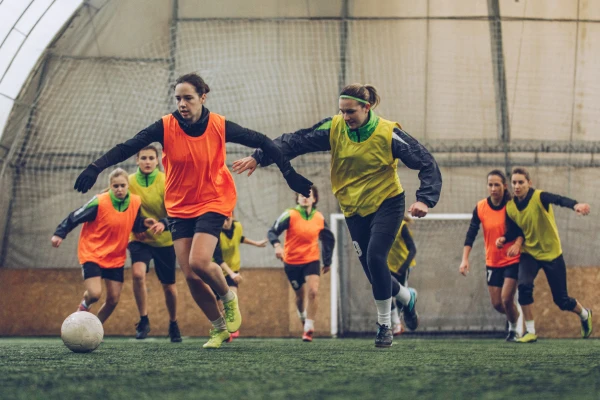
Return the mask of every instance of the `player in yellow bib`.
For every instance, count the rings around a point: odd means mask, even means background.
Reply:
[[[133,287],[134,295],[140,316],[140,320],[136,327],[136,339],[145,339],[150,331],[150,323],[148,318],[147,301],[146,275],[149,270],[150,261],[154,260],[156,274],[162,285],[169,317],[169,335],[171,342],[182,342],[181,336],[177,321],[177,291],[175,283],[176,271],[176,258],[171,233],[165,230],[157,235],[147,232],[131,235],[128,247],[132,262]],[[138,168],[137,173],[129,175],[129,187],[131,192],[141,197],[141,209],[142,215],[153,218],[163,224],[163,230],[168,224],[167,214],[164,203],[165,183],[165,174],[158,169],[158,149],[151,145],[139,151],[136,157]]]
[[[561,244],[555,219],[552,204],[572,209],[579,215],[588,215],[590,211],[590,205],[583,203],[579,203],[572,199],[539,190],[533,188],[529,172],[523,168],[515,168],[512,172],[511,179],[515,198],[506,204],[506,215],[507,227],[505,235],[497,239],[496,244],[499,248],[512,241],[518,236],[523,236],[525,240],[521,250],[518,279],[519,302],[522,307],[525,320],[527,333],[516,342],[529,343],[537,341],[532,307],[533,297],[534,281],[540,269],[544,270],[551,290],[554,302],[561,310],[568,311],[578,314],[581,320],[581,334],[583,338],[588,338],[592,332],[592,311],[583,307],[576,299],[569,297],[567,289],[567,280],[566,267],[562,253]]]
[[[441,173],[433,156],[415,139],[403,130],[399,123],[387,120],[376,115],[372,110],[381,102],[376,90],[372,85],[350,84],[342,90],[339,97],[339,114],[323,120],[310,128],[282,135],[274,140],[285,156],[291,159],[303,154],[321,151],[331,151],[330,173],[333,192],[344,215],[358,256],[372,288],[377,310],[378,329],[375,340],[376,347],[391,347],[393,340],[391,325],[391,312],[392,296],[397,297],[404,306],[405,323],[410,330],[418,326],[418,316],[415,308],[417,292],[401,285],[392,277],[387,264],[388,254],[395,239],[404,214],[405,204],[404,190],[397,174],[398,159],[411,169],[419,170],[420,187],[416,194],[417,201],[407,209],[413,217],[422,217],[438,202],[442,184]],[[238,173],[248,170],[251,175],[259,162],[263,167],[273,163],[262,151],[258,150],[252,156],[234,162],[233,170]]]
[[[391,272],[393,277],[396,278],[401,285],[408,287],[408,279],[410,272],[416,265],[416,258],[417,250],[409,226],[412,222],[411,217],[405,216],[400,227],[395,241],[390,250],[388,257],[388,267]],[[403,304],[397,300],[392,303],[391,321],[392,323],[392,332],[394,336],[399,335],[404,331],[399,314],[404,308]]]
[[[262,248],[266,247],[268,240],[255,241],[244,236],[242,224],[238,221],[232,215],[225,220],[214,255],[214,261],[221,266],[227,283],[231,290],[237,295],[239,285],[242,281],[242,277],[240,273],[241,263],[240,244],[247,244]],[[239,330],[232,333],[228,341],[229,343],[233,339],[239,337]]]

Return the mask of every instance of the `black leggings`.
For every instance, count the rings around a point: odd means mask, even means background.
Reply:
[[[533,297],[534,281],[540,269],[543,269],[549,284],[555,304],[562,310],[571,311],[576,307],[577,303],[575,299],[568,296],[567,285],[566,266],[562,255],[551,261],[543,261],[537,260],[528,254],[522,253],[520,258],[518,286],[519,294],[519,303],[522,305],[528,305],[534,302]]]
[[[385,300],[399,293],[400,285],[390,273],[387,262],[388,254],[394,242],[404,214],[405,204],[405,197],[404,193],[384,201],[376,212],[363,217],[356,215],[345,219],[356,251],[365,273],[371,284],[375,300]]]

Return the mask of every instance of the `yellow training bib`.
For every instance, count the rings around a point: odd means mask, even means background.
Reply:
[[[406,243],[402,237],[401,233],[403,228],[407,223],[403,220],[395,240],[390,250],[387,261],[389,270],[393,272],[397,273],[408,257],[409,253]],[[409,266],[411,268],[416,266],[416,259],[413,259]]]
[[[241,223],[235,220],[232,225],[233,229],[233,235],[230,239],[223,231],[220,234],[220,243],[223,259],[228,265],[232,271],[237,272],[240,270],[241,264],[240,247],[243,234],[243,229]],[[223,275],[227,275],[225,271]]]

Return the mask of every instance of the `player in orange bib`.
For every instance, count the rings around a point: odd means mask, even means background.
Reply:
[[[488,289],[493,307],[499,312],[506,315],[509,326],[507,341],[514,342],[520,337],[522,328],[519,324],[520,313],[514,300],[517,288],[519,269],[520,250],[523,243],[523,235],[519,236],[512,242],[508,244],[508,251],[496,248],[495,239],[504,234],[506,223],[506,204],[511,198],[505,174],[499,170],[492,170],[487,177],[487,182],[489,197],[478,202],[474,210],[464,246],[462,261],[459,270],[462,275],[466,276],[470,270],[469,256],[480,226],[483,227],[484,240],[486,252],[486,264]]]
[[[308,196],[312,183],[295,171],[277,146],[263,134],[242,127],[207,109],[204,105],[210,89],[198,74],[186,74],[177,79],[174,91],[178,110],[165,116],[140,132],[134,137],[116,146],[86,168],[77,178],[74,188],[84,193],[92,187],[101,171],[134,155],[143,148],[154,142],[159,142],[163,147],[162,159],[165,171],[165,195],[164,200],[177,259],[184,273],[193,298],[212,323],[209,340],[203,348],[219,348],[222,342],[229,338],[230,332],[238,331],[242,320],[236,294],[229,289],[220,267],[211,260],[225,219],[232,214],[236,201],[236,190],[233,178],[226,165],[226,142],[238,143],[251,147],[259,147],[275,160],[288,184],[292,189]],[[213,289],[223,301],[225,312],[222,316]]]
[[[159,234],[165,227],[152,218],[144,218],[140,211],[141,201],[140,197],[129,192],[128,174],[124,170],[117,168],[109,175],[109,191],[96,196],[82,207],[74,211],[59,224],[51,240],[52,246],[58,248],[69,233],[78,225],[83,223],[78,246],[78,257],[83,269],[83,275],[86,289],[83,300],[79,306],[77,311],[89,311],[90,306],[99,300],[102,293],[102,279],[105,280],[107,294],[106,301],[101,307],[98,313],[98,317],[103,324],[107,320],[117,306],[123,285],[124,277],[123,272],[130,232],[144,232],[149,228],[152,233]]]
[[[314,321],[316,317],[318,306],[318,292],[321,269],[319,259],[319,240],[321,241],[323,265],[322,273],[327,273],[330,269],[335,239],[328,227],[324,217],[316,208],[318,201],[318,189],[313,185],[309,198],[297,193],[296,197],[297,207],[285,211],[276,221],[268,232],[268,238],[275,250],[275,256],[284,262],[285,272],[296,295],[296,303],[298,315],[304,327],[303,341],[312,342],[314,330]],[[285,245],[282,247],[278,237],[286,230]],[[309,298],[305,308],[305,297]]]

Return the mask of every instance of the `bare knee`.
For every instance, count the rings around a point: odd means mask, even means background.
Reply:
[[[318,288],[309,288],[308,291],[308,298],[311,300],[313,300],[317,298],[318,292]]]
[[[97,302],[100,299],[101,295],[101,291],[91,290],[88,289],[87,292],[87,299],[91,305],[91,303],[93,303]]]
[[[176,285],[174,284],[163,284],[162,286],[165,294],[167,294],[176,295],[177,293]]]
[[[134,282],[139,283],[145,282],[146,272],[140,269],[134,269],[132,274]]]
[[[195,260],[190,263],[191,270],[196,274],[201,277],[208,273],[211,261],[210,259],[198,259],[200,260]]]
[[[512,296],[503,296],[502,299],[502,305],[504,309],[505,310],[512,309],[514,306],[514,297]]]
[[[505,309],[502,302],[500,301],[492,301],[492,306],[493,304],[494,309],[500,313],[504,314],[505,313]]]
[[[120,295],[113,295],[111,296],[107,296],[106,303],[107,305],[112,307],[116,307],[119,301],[120,297]]]

